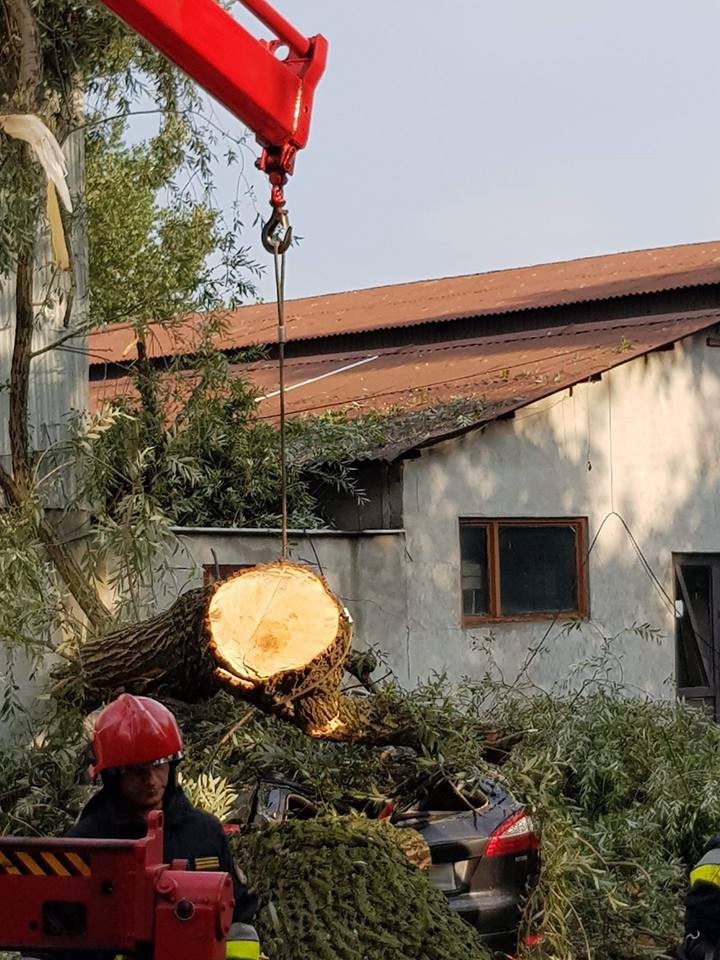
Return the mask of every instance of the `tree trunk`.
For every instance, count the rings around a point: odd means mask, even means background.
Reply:
[[[29,426],[28,402],[31,366],[33,358],[32,342],[35,325],[34,286],[34,251],[31,243],[27,248],[19,250],[16,271],[16,305],[15,330],[9,388],[9,415],[8,430],[10,442],[12,471],[8,471],[0,463],[0,490],[9,506],[23,507],[31,501],[33,484]],[[23,112],[42,114],[44,94],[42,87],[42,52],[35,6],[30,0],[6,0],[5,5],[18,49],[15,89],[8,99],[13,108]],[[37,512],[37,532],[49,559],[93,628],[100,630],[108,623],[110,616],[97,591],[68,548],[59,541],[57,532],[41,505],[33,504]],[[29,148],[25,147],[23,153],[27,164],[36,164]],[[65,314],[68,319],[72,299],[70,295]]]
[[[208,698],[218,689],[203,633],[203,623],[210,590],[198,589],[186,592],[167,610],[153,618],[137,624],[123,627],[93,638],[81,647],[78,655],[87,704],[95,706],[124,691],[155,696],[166,696],[193,703]]]
[[[211,597],[204,626],[210,652],[218,666],[214,674],[221,685],[260,706],[294,720],[308,735],[320,737],[332,735],[341,725],[339,691],[344,671],[343,664],[350,650],[351,627],[343,606],[331,593],[324,581],[305,567],[281,562],[244,571],[221,584]]]
[[[21,489],[27,489],[30,482],[29,471],[30,450],[28,420],[28,403],[30,368],[32,353],[32,337],[34,326],[33,283],[34,274],[32,249],[25,249],[19,253],[16,270],[16,313],[14,342],[11,366],[9,398],[9,431],[12,467],[15,480]],[[26,157],[29,151],[23,150]]]
[[[42,72],[41,47],[38,26],[32,3],[27,0],[6,0],[6,7],[16,32],[19,43],[18,69],[13,100],[18,109],[23,112],[37,112]]]
[[[94,705],[122,692],[171,697],[190,702],[205,699],[222,689],[292,723],[312,737],[342,740],[366,739],[370,720],[363,698],[342,696],[340,689],[351,640],[351,626],[344,608],[321,579],[304,566],[282,562],[247,569],[206,589],[196,589],[183,594],[168,610],[145,622],[121,628],[85,644],[80,655],[88,705]]]
[[[32,497],[32,469],[28,422],[28,400],[34,323],[33,288],[34,269],[31,249],[20,253],[17,264],[15,333],[11,366],[8,428],[11,451],[12,475],[0,465],[0,488],[9,506],[23,507]],[[45,548],[48,557],[92,626],[99,630],[109,622],[110,614],[98,595],[97,591],[66,546],[59,541],[57,531],[40,506],[37,512],[37,534]]]

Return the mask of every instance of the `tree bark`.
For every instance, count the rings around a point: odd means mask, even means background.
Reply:
[[[196,702],[210,697],[219,689],[213,675],[213,664],[208,655],[202,629],[205,609],[209,598],[209,590],[196,588],[181,595],[170,608],[157,616],[137,624],[116,629],[93,638],[84,644],[79,653],[79,665],[85,688],[85,697],[87,706],[95,706],[124,691],[140,695],[165,696],[189,702]]]
[[[9,397],[9,432],[12,468],[15,480],[20,489],[28,489],[30,481],[29,473],[30,467],[28,417],[29,378],[32,353],[32,336],[34,324],[33,291],[33,259],[32,250],[22,250],[19,255],[16,270],[16,309],[14,342],[11,366]]]

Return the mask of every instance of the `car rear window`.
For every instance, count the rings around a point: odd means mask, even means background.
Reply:
[[[489,797],[475,784],[457,786],[449,780],[444,780],[433,786],[407,813],[417,812],[444,811],[460,812],[472,809],[477,811],[487,805]]]

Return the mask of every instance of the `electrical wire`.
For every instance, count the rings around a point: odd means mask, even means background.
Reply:
[[[674,613],[676,604],[668,594],[643,552],[632,532],[626,520],[616,510],[610,510],[601,522],[589,547],[586,555],[588,559],[597,542],[600,535],[606,523],[612,518],[616,518],[622,525],[631,543],[641,565],[661,598]]]

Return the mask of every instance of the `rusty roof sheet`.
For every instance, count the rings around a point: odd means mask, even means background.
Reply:
[[[482,316],[709,284],[720,283],[720,241],[629,252],[451,278],[428,280],[288,301],[285,307],[289,338],[297,340],[356,333],[385,328],[400,327],[472,316]],[[276,341],[275,303],[240,307],[223,317],[224,330],[215,341],[220,350],[232,350]],[[171,332],[158,325],[151,326],[147,346],[150,357],[174,356],[194,352],[203,318],[197,315],[174,325]],[[91,364],[126,361],[133,358],[135,335],[131,326],[120,324],[90,334],[88,348]]]
[[[286,408],[288,416],[304,416],[335,410],[355,416],[372,411],[390,413],[449,409],[458,398],[475,403],[477,412],[469,423],[466,415],[450,423],[441,417],[425,418],[426,435],[416,437],[414,427],[408,425],[407,436],[395,438],[390,449],[364,453],[386,457],[460,433],[496,418],[682,338],[720,323],[720,310],[570,325],[467,340],[357,352],[328,354],[286,360]],[[275,419],[279,413],[277,364],[271,360],[257,363],[233,365],[238,374],[249,376],[262,397],[259,407],[262,416]],[[91,410],[114,397],[133,394],[132,382],[127,377],[90,382]],[[176,376],[190,385],[192,375],[186,372]]]

